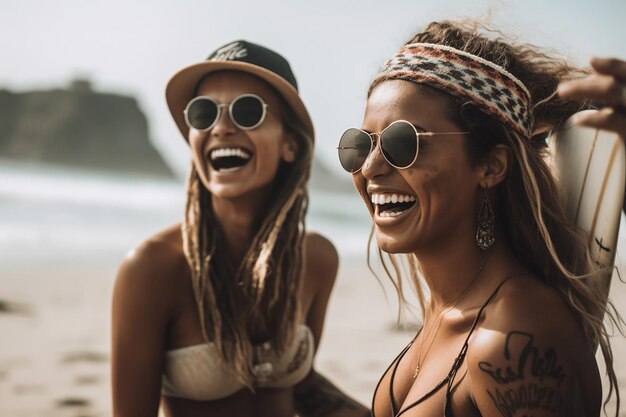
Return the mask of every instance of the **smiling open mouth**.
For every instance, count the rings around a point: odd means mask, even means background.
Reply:
[[[415,205],[416,200],[415,196],[402,194],[371,194],[371,202],[378,208],[378,215],[381,217],[394,217],[399,215],[406,211]]]
[[[252,156],[251,152],[244,148],[238,147],[232,147],[228,148],[222,148],[211,150],[209,161],[213,169],[217,171],[230,171],[238,169],[246,165],[250,160]]]

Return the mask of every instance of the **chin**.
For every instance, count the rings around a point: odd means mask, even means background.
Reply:
[[[388,253],[393,254],[402,254],[413,253],[414,246],[409,242],[402,240],[397,239],[391,236],[385,234],[376,229],[376,234],[377,246],[382,250]]]
[[[212,196],[220,198],[231,198],[229,199],[240,197],[242,194],[241,189],[234,187],[228,187],[221,186],[217,187],[213,187],[207,188]]]
[[[249,181],[225,182],[210,182],[207,188],[213,196],[228,199],[235,199],[240,197],[264,195],[270,194],[273,187],[272,179],[265,181],[257,181],[253,183]]]

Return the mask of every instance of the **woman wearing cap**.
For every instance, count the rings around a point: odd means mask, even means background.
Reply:
[[[218,49],[206,61],[184,68],[172,77],[166,88],[167,103],[182,135],[189,143],[193,161],[188,183],[185,215],[182,225],[175,225],[146,240],[126,258],[118,272],[113,301],[112,370],[114,415],[119,416],[156,416],[160,402],[167,416],[252,416],[335,415],[363,415],[367,410],[344,395],[312,370],[313,358],[320,339],[327,302],[333,285],[338,263],[336,251],[326,238],[304,230],[304,217],[307,205],[307,184],[312,155],[314,133],[311,119],[298,93],[296,81],[288,62],[276,52],[246,41],[236,41]]]
[[[608,370],[611,394],[617,385],[606,327],[603,323],[607,294],[586,285],[579,277],[597,278],[603,272],[590,262],[586,241],[567,219],[551,172],[545,161],[545,134],[581,108],[581,104],[555,94],[560,81],[582,77],[584,73],[534,48],[488,37],[475,24],[437,21],[413,37],[382,68],[369,89],[362,129],[347,129],[339,143],[339,161],[352,176],[356,186],[372,216],[378,247],[389,254],[406,254],[412,281],[416,285],[425,316],[422,328],[385,371],[373,395],[372,411],[375,417],[408,416],[599,416],[602,402],[601,380],[594,354],[599,344]],[[626,128],[622,94],[626,71],[620,61],[595,61],[594,66],[603,76],[601,83],[597,74],[561,87],[561,94],[574,98],[596,98],[613,107],[585,122],[625,133]],[[422,284],[428,287],[429,299],[425,299]]]

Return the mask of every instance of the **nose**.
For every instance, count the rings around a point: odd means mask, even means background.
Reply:
[[[231,119],[229,114],[227,105],[221,105],[221,109],[219,117],[216,121],[215,124],[211,130],[211,136],[227,136],[236,133],[237,127],[233,123]]]
[[[374,141],[374,146],[371,152],[367,157],[362,167],[361,172],[363,176],[367,179],[372,179],[378,176],[388,174],[393,168],[385,159],[382,154],[380,147],[375,139]]]

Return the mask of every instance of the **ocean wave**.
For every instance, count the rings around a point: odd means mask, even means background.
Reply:
[[[185,195],[181,183],[154,179],[101,175],[79,170],[66,170],[61,168],[24,166],[3,162],[0,166],[0,198],[34,202],[57,203],[73,205],[126,208],[131,209],[166,209],[181,205]]]
[[[115,177],[53,168],[25,167],[1,163],[0,168],[0,245],[5,254],[38,251],[42,252],[49,251],[52,257],[65,252],[71,253],[72,249],[83,251],[114,250],[131,247],[162,228],[182,220],[185,194],[183,183],[141,178]],[[306,227],[321,233],[334,242],[342,256],[360,256],[364,253],[371,222],[367,211],[356,194],[349,195],[312,190]]]

